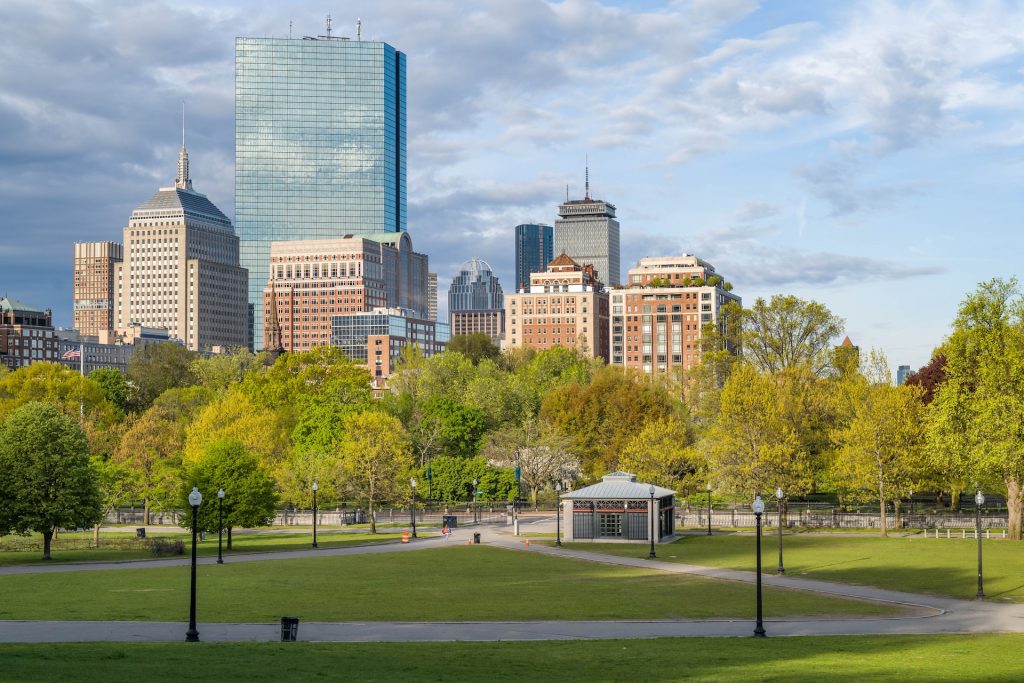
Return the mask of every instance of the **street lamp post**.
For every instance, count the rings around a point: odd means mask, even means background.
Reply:
[[[186,642],[199,642],[199,635],[196,625],[196,572],[197,542],[198,510],[203,497],[195,485],[187,498],[192,509],[192,546],[191,569],[189,625],[186,635]]]
[[[427,500],[432,502],[432,469],[428,464],[425,474],[428,484],[428,496]]]
[[[217,493],[218,503],[218,555],[217,564],[223,564],[222,553],[222,533],[223,529],[222,514],[222,506],[225,493],[224,489],[220,488]]]
[[[473,486],[473,500],[474,522],[479,522],[477,502],[478,488],[478,479],[474,478],[472,482]]]
[[[412,538],[417,538],[416,523],[416,492],[417,482],[415,478],[410,478],[410,484],[412,496],[412,502],[410,511],[412,527]]]
[[[765,505],[759,494],[757,495],[752,505],[756,520],[756,598],[757,602],[756,619],[756,624],[754,632],[755,637],[765,637],[766,633],[763,625],[762,602],[761,552],[761,544],[762,526],[761,517],[764,511]]]
[[[649,512],[650,516],[650,546],[649,559],[653,559],[656,558],[654,539],[655,529],[654,520],[655,516],[654,501],[655,488],[653,484],[649,486],[650,502],[650,508]]]
[[[976,597],[979,599],[984,599],[982,565],[982,550],[981,527],[981,508],[985,501],[985,498],[979,487],[976,493],[975,499],[976,505],[976,534],[978,541],[978,584]]]
[[[313,527],[313,538],[312,549],[318,549],[317,536],[317,518],[318,514],[317,505],[318,482],[314,481],[312,485],[313,499],[313,513],[312,517]]]
[[[777,487],[775,494],[778,502],[778,564],[777,575],[784,575],[785,573],[783,562],[782,526],[782,508],[784,493],[781,487]]]
[[[556,546],[560,548],[562,544],[560,538],[560,520],[562,512],[560,495],[562,490],[562,486],[561,482],[556,482],[555,486],[556,494]]]
[[[709,481],[706,485],[707,496],[708,500],[708,517],[707,522],[708,524],[707,535],[710,536],[712,535],[711,525],[712,505],[712,497],[711,499],[712,486]]]

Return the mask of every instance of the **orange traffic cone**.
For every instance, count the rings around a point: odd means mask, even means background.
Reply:
[[[403,529],[401,542],[404,543],[408,543],[409,541],[410,536],[408,531],[404,530]]]
[[[530,543],[529,544],[529,539],[526,539],[524,543],[525,543],[525,547],[528,548]]]

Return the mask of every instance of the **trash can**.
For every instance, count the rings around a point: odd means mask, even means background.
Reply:
[[[146,537],[146,530],[143,526],[142,528],[137,528],[136,530],[136,534],[137,538],[141,539],[145,539]]]
[[[299,621],[299,617],[281,617],[281,641],[296,641]]]
[[[458,527],[457,519],[457,515],[442,515],[442,521],[443,525],[447,525],[450,529],[454,529]]]
[[[476,544],[480,544],[481,540],[481,533],[477,532],[473,534],[473,543]]]

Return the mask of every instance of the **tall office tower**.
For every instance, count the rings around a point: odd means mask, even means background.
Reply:
[[[339,239],[274,241],[271,245],[269,278],[262,293],[261,312],[265,318],[263,348],[289,351],[301,351],[330,344],[330,322],[333,315],[361,313],[378,307],[399,308],[415,312],[414,317],[422,318],[425,309],[427,256],[413,252],[410,234],[390,233],[397,239],[387,242],[387,234],[377,234],[381,241],[349,235]]]
[[[544,272],[548,263],[554,258],[553,245],[554,241],[553,230],[551,226],[536,224],[522,224],[515,227],[516,252],[516,278],[513,289],[518,290],[529,286],[531,273]]]
[[[162,188],[132,213],[124,234],[124,261],[115,265],[115,327],[119,329],[135,326],[165,329],[192,350],[208,350],[215,346],[239,347],[248,345],[246,292],[247,274],[239,265],[239,241],[228,218],[204,195],[193,190],[183,137],[175,185]]]
[[[567,254],[578,263],[584,265],[593,265],[598,280],[609,286],[620,285],[620,226],[615,217],[616,207],[605,201],[591,199],[589,193],[589,172],[587,172],[585,199],[568,201],[559,206],[560,219],[555,221],[554,238],[554,252]]]
[[[481,259],[473,258],[463,264],[459,274],[452,280],[448,294],[450,327],[452,335],[466,335],[476,333],[487,334],[495,344],[500,344],[504,331],[504,299],[501,285],[489,265]]]
[[[258,349],[264,341],[262,294],[267,282],[271,243],[275,241],[338,238],[345,236],[406,230],[406,57],[387,43],[345,39],[331,34],[328,23],[328,35],[298,39],[237,37],[236,41],[235,125],[236,145],[235,174],[235,220],[241,243],[241,265],[249,270],[249,303],[253,308],[253,341]]]
[[[609,297],[591,265],[580,265],[563,253],[550,262],[545,272],[531,274],[530,287],[505,297],[507,327],[506,348],[526,347],[541,350],[559,346],[578,348],[589,357],[608,359]]]
[[[427,299],[428,319],[436,321],[438,312],[438,300],[437,273],[429,272],[427,280]]]
[[[82,335],[97,335],[102,331],[114,330],[114,315],[115,265],[121,262],[123,257],[122,245],[114,242],[89,242],[74,244],[74,273],[73,320],[74,328]]]
[[[908,365],[900,365],[897,370],[896,383],[898,387],[906,383],[907,378],[912,374],[911,367]]]
[[[715,324],[723,329],[726,322],[723,307],[730,302],[741,303],[741,298],[731,293],[731,288],[709,263],[690,255],[672,257],[642,258],[628,273],[628,283],[625,288],[612,290],[610,323],[611,343],[610,364],[639,369],[648,374],[670,372],[691,367],[699,363],[701,350],[700,340],[706,324]]]

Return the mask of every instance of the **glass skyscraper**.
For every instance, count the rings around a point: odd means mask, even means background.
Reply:
[[[516,252],[516,279],[514,285],[515,290],[530,287],[530,273],[545,272],[548,264],[554,258],[553,249],[553,230],[552,226],[536,224],[522,224],[515,227]]]
[[[235,229],[240,238],[240,262],[249,272],[249,302],[252,309],[254,347],[259,349],[263,340],[262,294],[268,279],[271,241],[337,238],[349,234],[369,236],[406,230],[406,56],[386,43],[320,37],[316,39],[236,38],[235,130],[236,140],[236,188]]]

